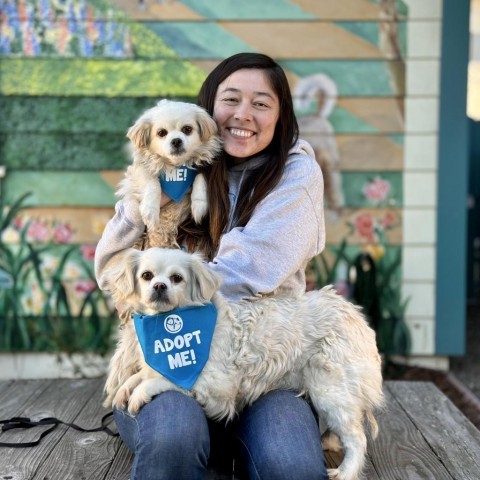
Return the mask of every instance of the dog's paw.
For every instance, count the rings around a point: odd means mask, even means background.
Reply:
[[[192,214],[194,221],[198,224],[200,223],[207,213],[208,209],[208,203],[206,200],[200,199],[196,198],[198,199],[192,199],[191,208]]]
[[[139,208],[142,219],[148,230],[151,231],[155,230],[159,226],[160,218],[160,208],[156,206],[153,206],[147,203],[141,202]]]
[[[112,406],[117,409],[122,410],[126,408],[128,404],[130,395],[128,389],[124,388],[120,388],[113,399]]]
[[[345,480],[339,469],[327,469],[328,476],[329,480]]]
[[[148,395],[141,389],[136,388],[132,394],[128,402],[128,412],[132,415],[136,415],[144,405],[150,402],[152,397]]]

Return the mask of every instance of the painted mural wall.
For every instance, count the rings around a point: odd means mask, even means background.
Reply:
[[[386,316],[403,315],[402,244],[403,240],[406,68],[409,44],[409,4],[419,3],[394,0],[269,0],[257,1],[209,0],[0,0],[0,163],[7,173],[0,181],[1,195],[7,207],[1,218],[0,350],[83,349],[101,351],[107,348],[114,317],[112,304],[96,288],[92,269],[94,249],[105,225],[113,214],[114,192],[127,162],[125,132],[139,114],[164,96],[194,101],[204,77],[222,58],[241,51],[257,51],[269,54],[283,66],[290,81],[303,138],[312,142],[325,175],[327,211],[327,250],[310,268],[310,287],[333,280],[341,288],[361,252],[369,253],[384,284],[383,307]]]

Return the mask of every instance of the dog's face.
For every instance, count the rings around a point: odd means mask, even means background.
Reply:
[[[150,315],[171,310],[178,307],[200,305],[210,302],[220,283],[218,275],[213,272],[204,264],[199,256],[186,253],[180,250],[155,248],[151,248],[144,251],[140,251],[132,249],[123,254],[121,260],[108,274],[110,289],[113,293],[115,301],[128,306],[136,312]]]
[[[156,106],[146,111],[128,131],[127,136],[132,142],[135,148],[143,154],[148,156],[150,161],[154,158],[161,164],[160,168],[186,165],[191,166],[198,159],[199,151],[207,145],[214,150],[215,155],[220,148],[219,139],[212,143],[211,138],[217,135],[217,126],[215,122],[205,110],[194,104],[165,100],[161,100]]]

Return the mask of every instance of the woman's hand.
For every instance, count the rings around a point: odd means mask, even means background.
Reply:
[[[160,204],[160,208],[161,208],[168,204],[171,200],[171,198],[163,192],[162,192]]]

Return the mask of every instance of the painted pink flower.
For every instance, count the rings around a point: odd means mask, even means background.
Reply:
[[[27,231],[27,237],[30,241],[43,242],[48,241],[50,233],[48,228],[45,224],[37,220],[33,220],[30,224]]]
[[[96,284],[93,280],[89,279],[82,279],[75,282],[75,288],[74,286],[75,294],[76,292],[79,296],[84,297],[94,290],[95,290],[96,286]]]
[[[95,255],[96,245],[89,245],[85,244],[87,245],[82,245],[81,250],[83,259],[87,261],[93,261]]]
[[[73,231],[69,225],[62,223],[60,223],[55,226],[53,236],[55,241],[60,244],[64,244],[71,243],[71,242],[73,235]]]
[[[20,231],[24,225],[23,219],[19,217],[15,217],[12,223],[13,227],[17,230]]]
[[[379,202],[384,201],[387,197],[390,190],[390,182],[383,180],[379,177],[375,177],[373,181],[364,187],[363,191],[367,199],[375,202]]]
[[[396,221],[396,217],[392,211],[387,211],[382,218],[380,222],[383,228],[388,228],[393,227]]]
[[[355,217],[354,221],[354,225],[356,232],[359,236],[364,238],[371,242],[375,242],[375,220],[370,214],[364,213],[360,213]]]

